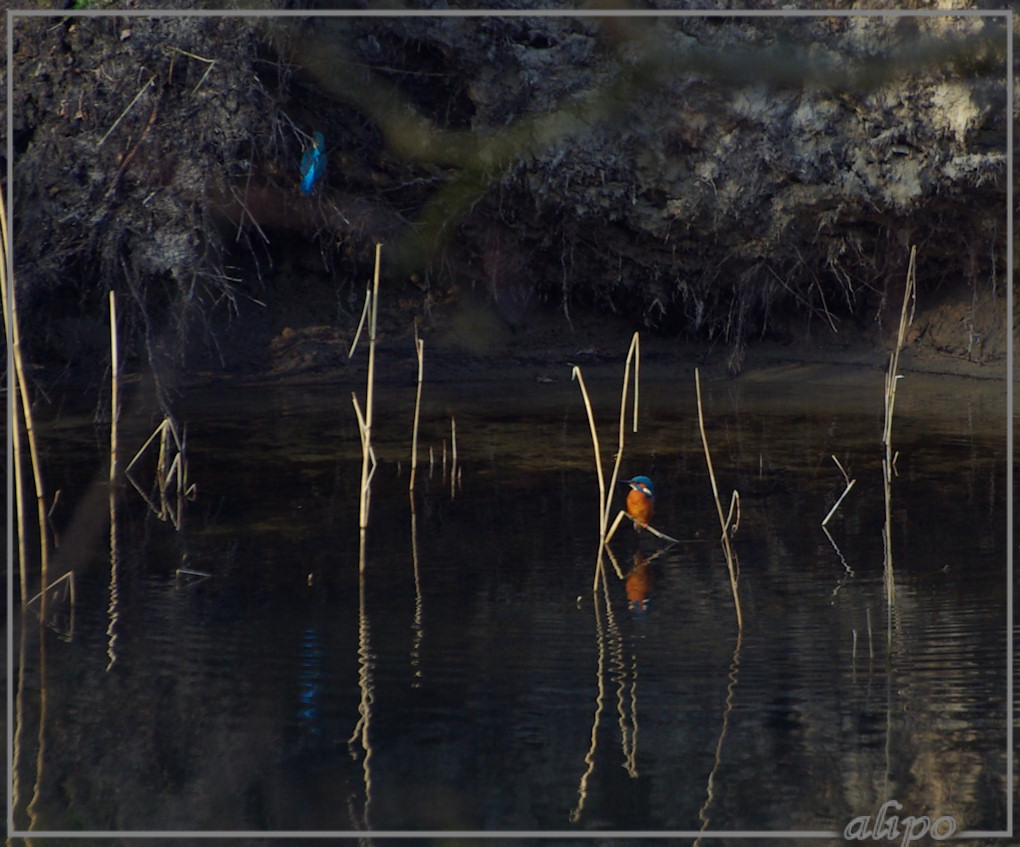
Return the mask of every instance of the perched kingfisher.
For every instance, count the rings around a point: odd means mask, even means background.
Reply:
[[[629,480],[622,480],[621,483],[629,485],[631,489],[628,493],[626,499],[626,509],[628,514],[635,522],[639,530],[648,526],[654,512],[654,487],[652,481],[646,476],[637,476]]]
[[[310,194],[315,184],[324,174],[327,162],[327,155],[325,151],[325,139],[321,132],[316,131],[313,135],[313,144],[304,151],[301,161],[300,169],[302,178],[300,188],[303,193]]]

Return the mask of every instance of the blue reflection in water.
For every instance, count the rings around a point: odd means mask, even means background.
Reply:
[[[298,714],[301,721],[311,733],[317,736],[322,736],[320,700],[324,675],[322,665],[323,652],[322,637],[318,629],[309,626],[302,634],[298,675],[300,705]]]

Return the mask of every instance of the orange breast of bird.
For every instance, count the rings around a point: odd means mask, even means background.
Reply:
[[[640,527],[647,527],[651,520],[653,515],[653,499],[649,497],[643,492],[636,489],[629,490],[626,500],[626,508],[629,515],[637,522]]]

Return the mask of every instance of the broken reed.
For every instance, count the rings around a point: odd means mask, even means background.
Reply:
[[[365,413],[362,413],[356,394],[352,392],[352,399],[358,421],[362,447],[362,469],[359,512],[359,528],[365,531],[368,521],[370,497],[370,482],[376,466],[374,450],[371,443],[371,434],[373,415],[375,348],[377,329],[377,313],[379,280],[382,242],[376,244],[375,264],[372,288],[366,292],[366,305],[349,356],[353,354],[356,345],[367,315],[369,335],[369,351]],[[363,570],[365,557],[361,557],[359,568]]]
[[[704,449],[713,495],[722,532],[721,540],[726,558],[735,607],[738,629],[742,631],[742,614],[739,600],[738,585],[734,557],[730,542],[730,524],[735,506],[739,507],[739,496],[735,490],[731,499],[730,513],[729,517],[724,516],[720,500],[705,429],[704,423],[699,370],[695,368],[695,377],[699,428]]]
[[[181,530],[183,513],[183,501],[195,497],[196,485],[188,481],[187,442],[186,426],[183,434],[179,433],[172,419],[167,415],[150,435],[125,467],[124,472],[125,477],[144,500],[159,520],[171,522],[177,530]],[[155,471],[155,487],[159,494],[159,505],[145,491],[133,472],[135,468],[158,436],[159,442]],[[171,507],[167,497],[173,485],[176,490],[176,507]]]
[[[835,455],[830,456],[839,469],[843,476],[845,483],[845,488],[844,490],[823,520],[821,525],[824,529],[843,501],[855,485],[856,479],[851,480],[846,471]]]

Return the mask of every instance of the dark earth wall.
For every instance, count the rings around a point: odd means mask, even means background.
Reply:
[[[910,246],[918,245],[920,294],[957,289],[1001,298],[1005,277],[1006,30],[1002,19],[940,15],[929,17],[312,17],[307,17],[52,17],[15,19],[13,37],[14,246],[19,298],[31,357],[56,362],[103,357],[106,292],[112,287],[135,304],[127,313],[128,350],[157,369],[185,361],[188,349],[217,343],[211,328],[243,302],[276,303],[300,295],[294,274],[324,273],[341,289],[355,321],[377,239],[386,241],[386,284],[425,316],[433,304],[469,291],[483,295],[511,327],[540,307],[621,314],[636,327],[727,344],[731,369],[738,370],[749,339],[795,337],[806,328],[863,325],[898,305]],[[314,129],[324,133],[330,162],[325,178],[310,197],[297,191],[299,161]]]

